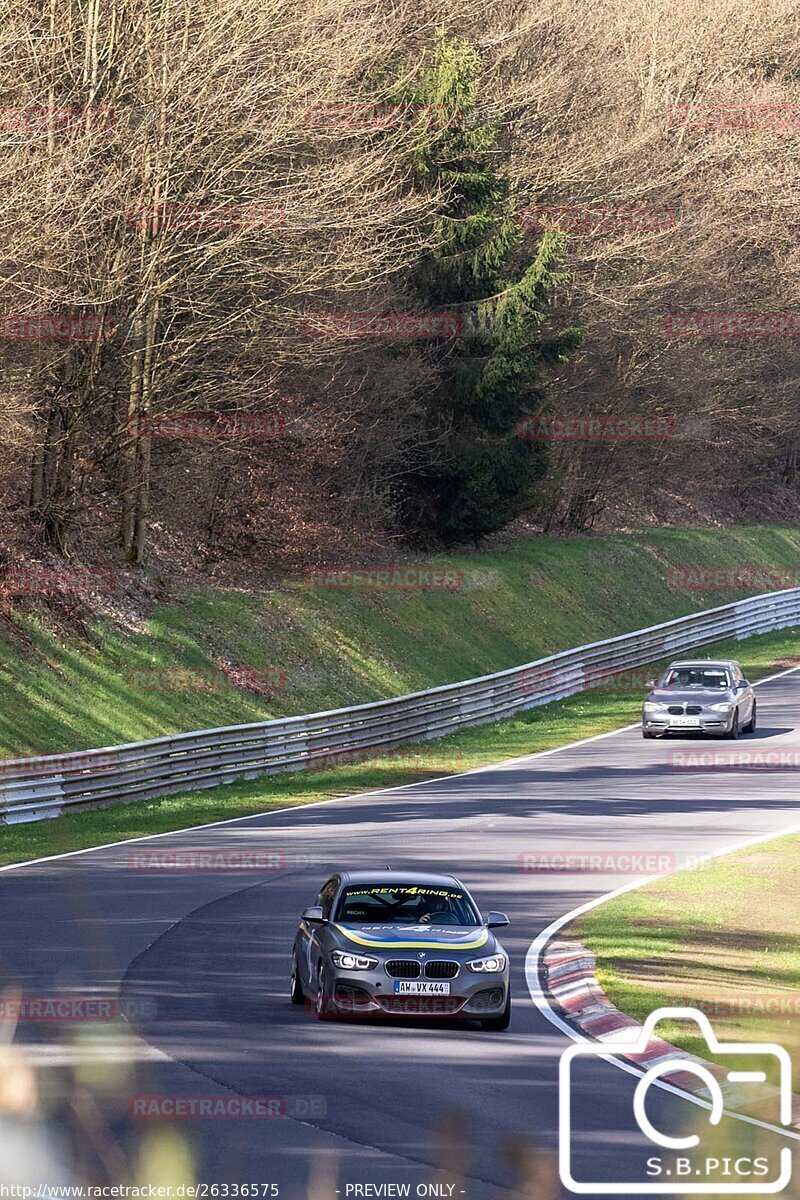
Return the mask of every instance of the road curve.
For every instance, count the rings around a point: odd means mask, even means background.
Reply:
[[[198,1154],[197,1177],[210,1182],[276,1182],[287,1200],[306,1195],[309,1174],[327,1153],[345,1198],[345,1184],[422,1184],[436,1181],[436,1167],[455,1153],[465,1200],[508,1196],[531,1147],[556,1148],[558,1115],[557,1066],[568,1040],[535,1008],[526,989],[524,967],[529,944],[559,915],[642,874],[641,854],[672,855],[677,863],[800,823],[800,803],[792,772],[695,771],[670,767],[667,755],[688,743],[649,741],[631,729],[448,779],[245,819],[33,863],[0,872],[0,969],[3,986],[18,985],[25,996],[123,996],[136,1035],[116,1056],[128,1060],[124,1086],[100,1099],[111,1127],[123,1140],[130,1135],[130,1096],[283,1096],[292,1116],[277,1120],[200,1118],[183,1122]],[[474,891],[482,907],[507,911],[513,923],[503,939],[511,955],[516,1010],[508,1033],[404,1022],[322,1023],[287,1002],[288,957],[297,917],[331,868],[387,866],[452,870]],[[576,1082],[574,1156],[577,1176],[631,1183],[640,1179],[646,1148],[631,1119],[634,1078],[598,1060]],[[789,671],[759,685],[759,732],[738,744],[764,749],[799,749],[800,674]],[[253,872],[143,870],[142,850],[269,850],[276,869]],[[524,852],[631,854],[629,873],[530,874],[517,866]],[[76,1055],[61,1026],[24,1020],[17,1033],[35,1063],[57,1065]],[[661,1091],[647,1108],[662,1127],[678,1129],[686,1114],[686,1101]],[[737,1147],[756,1134],[739,1125]]]

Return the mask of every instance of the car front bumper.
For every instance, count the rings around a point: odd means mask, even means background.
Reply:
[[[482,1019],[503,1014],[509,993],[509,975],[508,966],[503,972],[473,973],[463,964],[452,980],[395,980],[386,973],[381,962],[378,967],[370,971],[351,971],[328,968],[325,990],[326,1009],[330,1015],[373,1017],[407,1017],[430,1018],[454,1017]],[[411,994],[395,990],[395,984],[407,982],[450,983],[449,994]]]
[[[677,716],[669,713],[643,714],[642,721],[642,730],[653,733],[675,733],[694,734],[703,733],[721,735],[729,733],[732,727],[735,709],[727,713],[703,713],[698,716],[696,725],[688,725]]]

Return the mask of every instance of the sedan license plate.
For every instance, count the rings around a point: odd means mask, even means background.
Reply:
[[[445,982],[394,980],[394,993],[402,995],[450,995],[450,982]]]
[[[670,718],[670,724],[679,727],[699,727],[701,722],[699,717],[695,716],[680,716]]]

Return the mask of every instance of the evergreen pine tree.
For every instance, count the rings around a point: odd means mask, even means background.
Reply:
[[[541,411],[544,398],[542,380],[547,362],[563,361],[582,339],[579,329],[567,328],[555,336],[544,336],[545,307],[555,288],[569,278],[561,268],[565,237],[555,229],[544,229],[532,259],[525,254],[524,235],[511,200],[498,124],[480,120],[477,113],[480,59],[473,46],[440,33],[411,101],[421,109],[423,131],[415,163],[419,185],[442,190],[448,199],[435,221],[430,251],[419,264],[412,281],[422,308],[458,314],[458,337],[431,345],[436,357],[438,384],[426,398],[426,418],[436,438],[438,452],[408,478],[404,506],[405,517],[418,533],[432,535],[450,544],[479,538],[501,528],[535,503],[535,486],[546,470],[546,448],[541,441],[519,437],[516,428],[521,418]]]

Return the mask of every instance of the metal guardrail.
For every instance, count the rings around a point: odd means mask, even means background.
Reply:
[[[633,667],[645,665],[686,650],[728,638],[742,638],[800,623],[800,588],[764,594],[552,655],[517,668],[392,699],[309,715],[187,733],[94,750],[0,762],[0,823],[10,824],[57,816],[67,808],[155,798],[281,771],[300,770],[442,736],[467,726],[490,722],[583,691]]]

